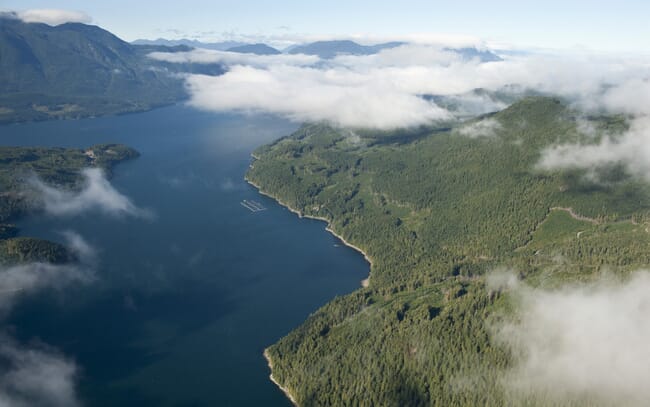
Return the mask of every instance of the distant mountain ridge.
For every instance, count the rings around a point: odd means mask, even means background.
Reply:
[[[480,50],[474,47],[465,47],[461,48],[444,48],[445,51],[453,52],[456,53],[466,60],[472,60],[477,59],[481,62],[491,62],[502,61],[501,57],[491,51],[487,50]]]
[[[291,54],[297,54],[316,55],[324,59],[330,59],[334,58],[338,55],[356,55],[356,56],[376,54],[384,50],[394,48],[409,44],[405,42],[390,42],[367,46],[348,40],[337,40],[335,41],[319,41],[293,47],[287,52]],[[466,60],[470,60],[477,59],[481,62],[490,62],[503,60],[498,55],[488,50],[480,50],[475,47],[469,47],[455,48],[447,47],[442,49],[457,54]]]
[[[234,47],[227,49],[228,52],[247,53],[259,55],[274,55],[281,54],[282,52],[274,48],[262,43],[258,43],[256,44],[250,44],[239,46]]]
[[[234,52],[262,55],[293,54],[301,54],[317,56],[323,59],[332,59],[339,55],[352,55],[359,56],[376,54],[384,50],[409,44],[407,42],[397,41],[383,43],[372,45],[363,45],[351,40],[329,40],[293,45],[281,51],[263,43],[250,44],[233,41],[210,43],[184,39],[174,40],[156,39],[158,40],[136,40],[131,44],[144,45],[184,46]],[[458,48],[446,47],[442,50],[455,53],[465,60],[472,60],[476,59],[482,62],[490,62],[503,60],[497,54],[490,50],[473,47],[462,47]]]
[[[335,57],[340,54],[355,55],[370,55],[375,54],[383,50],[397,47],[406,44],[403,42],[391,42],[368,46],[359,44],[350,40],[335,40],[331,41],[319,41],[297,46],[290,49],[287,53],[294,54],[316,55],[324,59],[330,59]]]
[[[190,47],[138,46],[127,43],[100,27],[78,23],[69,23],[53,26],[40,23],[27,23],[4,13],[0,18],[0,122],[84,117],[147,110],[153,107],[173,103],[187,97],[182,79],[170,74],[189,67],[162,63],[147,57],[148,53],[155,51],[170,52],[188,51]],[[223,69],[219,67],[199,67],[204,70],[211,69],[213,74],[223,73]]]
[[[231,48],[236,47],[250,45],[246,43],[237,41],[209,42],[203,42],[196,40],[184,39],[170,40],[159,38],[154,40],[142,39],[138,39],[132,42],[133,45],[152,45],[175,46],[183,45],[194,48],[200,48],[211,49],[221,51],[225,51]]]

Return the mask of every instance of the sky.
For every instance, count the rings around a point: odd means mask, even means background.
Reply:
[[[400,1],[368,0],[347,1],[333,0],[300,1],[294,0],[241,0],[235,1],[211,0],[161,1],[145,0],[132,1],[118,0],[106,1],[72,0],[51,1],[35,0],[0,0],[0,10],[20,10],[42,8],[75,10],[88,14],[94,23],[116,34],[125,40],[186,37],[209,41],[237,38],[265,38],[269,36],[291,38],[342,36],[355,36],[359,38],[387,38],[418,34],[468,35],[480,38],[490,44],[525,47],[650,53],[650,25],[646,23],[650,12],[650,3],[646,0],[552,0],[530,2],[525,0],[461,1],[404,0]]]

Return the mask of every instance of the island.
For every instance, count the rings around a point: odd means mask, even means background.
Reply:
[[[60,244],[34,237],[18,237],[19,231],[11,222],[38,209],[29,195],[24,192],[27,179],[36,176],[46,183],[61,188],[72,190],[81,188],[82,177],[81,172],[82,168],[95,167],[103,169],[109,177],[115,164],[140,156],[136,150],[120,144],[99,144],[86,149],[30,147],[0,147],[0,211],[0,264],[13,264],[37,261],[55,263],[64,263],[76,260],[73,254]]]
[[[324,123],[307,123],[294,133],[256,150],[246,180],[296,213],[324,220],[331,231],[372,259],[368,284],[345,296],[337,297],[311,315],[304,323],[265,350],[274,381],[296,405],[457,406],[547,404],[546,394],[527,394],[525,399],[514,399],[501,380],[513,363],[514,354],[490,334],[495,322],[518,318],[513,295],[508,289],[492,288],[487,280],[494,270],[508,269],[529,287],[548,287],[592,281],[604,270],[621,277],[650,263],[650,186],[616,164],[592,170],[573,168],[544,169],[538,165],[546,149],[562,143],[596,144],[605,134],[622,134],[628,127],[628,117],[616,115],[586,115],[556,97],[525,97],[504,110],[456,124],[397,133],[335,127]],[[585,119],[596,134],[587,136],[578,128]],[[572,405],[590,405],[588,400],[576,399]],[[468,132],[472,128],[493,129],[489,132]]]

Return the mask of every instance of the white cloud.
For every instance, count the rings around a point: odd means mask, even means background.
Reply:
[[[86,284],[94,281],[95,275],[93,271],[85,266],[81,265],[72,264],[28,263],[19,265],[4,267],[0,268],[0,313],[4,314],[10,310],[18,300],[26,295],[47,290],[52,290],[60,292],[66,287],[71,284],[76,283]]]
[[[599,142],[588,144],[563,144],[550,147],[543,151],[538,167],[543,170],[574,168],[590,170],[590,174],[594,175],[594,170],[605,165],[619,164],[624,166],[630,174],[650,181],[650,69],[648,65],[641,64],[638,69],[631,69],[620,77],[613,75],[606,90],[591,98],[585,98],[579,102],[582,107],[603,110],[608,113],[623,114],[628,116],[631,128],[621,134],[603,134]],[[578,131],[592,138],[597,134],[594,128],[581,121],[578,125]]]
[[[56,351],[43,346],[35,347],[23,347],[7,336],[3,334],[0,338],[0,405],[6,407],[50,406],[55,407],[74,407],[80,405],[75,393],[75,381],[78,370],[74,362],[67,359]]]
[[[266,55],[260,55],[204,49],[195,49],[191,51],[171,53],[167,52],[153,52],[148,55],[150,58],[161,61],[173,63],[219,64],[230,65],[243,65],[259,67],[263,67],[280,64],[300,66],[311,66],[319,61],[319,57],[299,54],[295,55],[288,54]]]
[[[650,181],[650,117],[642,116],[631,121],[631,129],[622,135],[607,135],[599,142],[595,144],[564,144],[550,147],[543,151],[541,158],[537,167],[544,170],[575,168],[590,170],[593,174],[594,170],[605,165],[622,164],[631,174]]]
[[[400,67],[448,65],[452,63],[457,63],[462,61],[461,56],[457,53],[447,50],[443,46],[431,45],[404,44],[400,46],[383,50],[378,53],[370,55],[340,55],[333,59],[331,63],[358,70],[362,68],[367,69],[382,67]]]
[[[0,407],[28,407],[35,406],[74,407],[80,405],[76,395],[75,386],[78,370],[76,364],[55,350],[45,345],[31,346],[23,346],[6,334],[0,333]],[[0,319],[5,317],[17,301],[27,295],[46,290],[64,293],[69,284],[84,284],[94,281],[95,277],[94,271],[87,266],[95,259],[95,249],[78,234],[71,231],[62,232],[69,249],[78,256],[80,262],[72,264],[31,263],[0,267]]]
[[[464,60],[457,54],[443,49],[450,44],[418,43],[387,49],[375,55],[359,56],[348,55],[314,63],[314,57],[282,55],[274,56],[245,55],[211,51],[154,55],[169,61],[219,62],[231,67],[225,75],[217,77],[190,75],[187,80],[192,106],[217,111],[260,111],[274,113],[296,120],[328,120],[344,126],[372,127],[385,129],[423,124],[442,119],[449,119],[452,115],[434,104],[421,99],[422,95],[446,96],[458,106],[457,115],[474,115],[502,109],[506,104],[484,93],[478,94],[471,92],[478,88],[494,91],[534,89],[570,98],[589,110],[611,107],[626,101],[625,96],[618,96],[613,89],[650,71],[650,61],[644,59],[624,60],[589,54],[561,55],[543,55],[539,54],[511,56],[502,61],[482,63],[476,60]],[[603,91],[609,85],[610,93]]]
[[[96,249],[92,246],[79,234],[71,230],[67,230],[60,233],[66,241],[66,247],[76,255],[81,264],[87,265],[91,265],[95,262],[97,254]]]
[[[498,131],[502,128],[501,124],[495,119],[488,119],[480,120],[480,121],[465,125],[459,128],[458,131],[461,135],[472,138],[483,137],[492,137],[496,135]]]
[[[92,23],[92,18],[88,15],[79,11],[64,10],[58,9],[31,9],[29,10],[21,11],[17,12],[18,18],[27,23],[44,23],[53,26],[71,22],[82,23]]]
[[[75,363],[67,359],[58,352],[43,345],[35,347],[24,347],[5,334],[0,334],[0,406],[13,407],[27,407],[39,405],[58,407],[73,407],[79,405],[75,390],[75,381],[78,372]],[[32,263],[0,267],[0,317],[5,317],[18,300],[27,295],[46,290],[61,292],[71,284],[88,283],[95,279],[94,272],[85,264],[94,258],[95,251],[81,236],[68,230],[64,235],[71,250],[79,256],[81,263],[56,265],[47,263]]]
[[[89,168],[81,170],[84,178],[82,190],[78,192],[63,190],[47,185],[37,178],[32,178],[29,183],[42,207],[49,214],[60,216],[70,216],[93,210],[99,210],[107,214],[115,216],[122,216],[127,215],[139,217],[150,217],[151,213],[136,206],[129,199],[114,188],[106,178],[102,170],[97,168]]]
[[[415,95],[401,91],[392,84],[379,78],[346,71],[295,67],[283,65],[261,69],[245,66],[234,66],[226,74],[216,77],[193,75],[186,80],[192,96],[190,104],[198,108],[220,111],[229,110],[238,111],[269,112],[285,116],[297,121],[313,121],[328,120],[345,126],[356,127],[395,128],[427,123],[435,120],[446,119],[451,116],[443,109]]]
[[[603,104],[607,110],[611,111],[637,115],[650,115],[650,68],[643,77],[633,78],[628,80],[623,83],[608,89],[603,98]]]
[[[567,98],[581,108],[591,112],[601,110],[634,114],[645,113],[650,105],[650,59],[613,56],[576,51],[569,54],[533,53],[504,56],[504,60],[487,63],[465,59],[445,48],[472,47],[485,50],[483,41],[469,37],[446,38],[438,36],[415,35],[395,38],[373,38],[362,36],[353,39],[365,44],[392,41],[405,41],[409,43],[374,54],[361,56],[345,55],[326,61],[300,55],[257,56],[202,50],[172,54],[152,54],[155,58],[176,62],[220,63],[229,67],[229,72],[219,77],[187,76],[187,84],[192,96],[190,104],[207,110],[267,112],[281,115],[297,121],[327,120],[343,126],[370,127],[385,129],[426,124],[439,120],[476,115],[506,108],[506,98],[499,99],[485,92],[475,93],[478,88],[505,94],[531,89]],[[423,95],[443,96],[454,106],[453,113],[423,99]]]
[[[627,282],[614,281],[605,279],[588,285],[572,286],[554,290],[535,289],[515,284],[515,294],[520,300],[516,323],[499,327],[498,338],[513,351],[517,362],[504,381],[515,396],[535,395],[548,398],[559,405],[567,404],[571,400],[588,398],[592,405],[645,406],[650,398],[650,389],[647,385],[650,380],[650,346],[650,273],[643,271],[635,273]]]

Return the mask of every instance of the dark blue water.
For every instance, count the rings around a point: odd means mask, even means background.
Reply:
[[[177,106],[141,114],[75,121],[57,121],[0,127],[0,144],[86,147],[96,143],[117,142],[135,147],[143,156],[117,166],[111,183],[137,205],[154,211],[155,219],[115,218],[96,212],[66,219],[40,215],[18,222],[23,234],[62,241],[61,230],[71,230],[80,234],[99,250],[96,283],[68,288],[63,294],[30,296],[15,308],[6,324],[11,325],[12,334],[23,342],[38,340],[55,347],[79,365],[78,391],[85,406],[289,406],[282,393],[268,379],[269,372],[261,351],[298,325],[311,313],[333,297],[356,289],[369,270],[362,256],[344,246],[324,230],[323,222],[300,219],[242,181],[254,148],[291,132],[296,125],[270,116],[215,115]],[[254,214],[239,204],[242,199],[255,199],[269,208]]]

